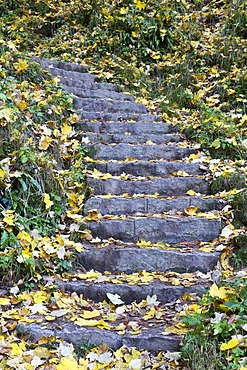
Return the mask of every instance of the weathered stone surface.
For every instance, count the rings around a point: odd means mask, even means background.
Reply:
[[[179,197],[171,200],[151,198],[148,199],[147,211],[151,213],[157,213],[168,212],[171,210],[175,210],[182,211],[186,208],[191,207],[197,207],[198,211],[205,212],[217,209],[218,210],[222,208],[223,203],[219,200],[215,198],[204,198],[188,196],[186,197]]]
[[[138,303],[147,298],[147,295],[151,296],[156,295],[159,302],[164,303],[168,303],[173,302],[180,298],[185,294],[196,293],[201,296],[205,290],[204,285],[196,285],[188,287],[181,286],[174,286],[158,282],[153,282],[146,285],[132,285],[125,283],[121,284],[103,283],[76,281],[65,282],[61,281],[57,285],[64,291],[71,292],[75,292],[96,302],[107,300],[107,293],[118,294],[124,302],[126,304],[136,301]]]
[[[60,79],[61,85],[63,85],[65,89],[70,88],[77,88],[89,90],[105,90],[110,91],[121,92],[121,87],[118,85],[109,83],[88,81],[86,80],[76,80],[69,78],[65,76],[60,77]]]
[[[163,335],[162,333],[165,329],[165,327],[157,328],[153,328],[141,331],[141,334],[134,335],[127,332],[125,334],[121,335],[113,331],[94,328],[77,326],[72,322],[64,322],[56,320],[56,322],[50,322],[47,324],[40,324],[34,323],[26,325],[19,325],[18,330],[22,333],[31,333],[34,342],[43,336],[49,337],[54,336],[61,338],[67,342],[77,344],[82,340],[87,342],[87,340],[96,345],[104,343],[109,347],[115,350],[124,345],[128,347],[135,347],[138,349],[145,349],[153,352],[164,351],[172,351],[170,352],[178,351],[181,339],[181,337],[176,335]]]
[[[100,112],[121,113],[121,112],[126,113],[130,112],[131,113],[139,113],[144,114],[146,113],[146,109],[145,105],[129,101],[121,101],[117,100],[111,101],[106,99],[82,98],[75,96],[74,99],[74,105],[76,109],[82,109],[86,111]]]
[[[90,209],[98,209],[99,213],[103,215],[108,214],[114,214],[118,215],[127,214],[131,214],[139,212],[143,213],[147,213],[147,199],[141,198],[132,199],[122,198],[114,198],[106,199],[94,197],[89,198],[84,207],[84,213],[87,214]]]
[[[128,158],[136,158],[141,160],[162,159],[169,160],[180,159],[186,157],[195,152],[194,148],[185,148],[173,145],[174,146],[154,145],[133,145],[122,143],[118,144],[106,145],[102,144],[98,145],[96,153],[94,156],[95,159],[101,159],[108,160],[112,159],[117,160],[124,160]]]
[[[72,87],[66,86],[66,90],[70,93],[71,93],[78,97],[83,98],[96,98],[94,99],[102,98],[120,101],[134,101],[134,97],[132,95],[109,90],[99,89],[85,89],[74,87]]]
[[[141,239],[147,240],[153,242],[162,242],[174,244],[184,242],[189,242],[197,240],[202,241],[209,241],[218,237],[221,230],[221,222],[218,220],[209,220],[204,218],[192,217],[169,217],[165,218],[141,217],[140,218],[136,217],[135,219],[115,220],[117,219],[103,219],[98,222],[92,222],[86,225],[92,230],[93,236],[107,239],[112,237],[115,239],[127,242],[136,242]]]
[[[116,134],[94,133],[88,133],[87,135],[83,134],[83,136],[87,136],[93,144],[94,143],[119,143],[140,144],[144,144],[150,140],[151,141],[156,144],[164,144],[172,142],[180,142],[183,140],[180,135],[162,134],[163,135],[147,134],[122,134],[114,133]]]
[[[101,133],[116,134],[125,134],[125,132],[129,132],[133,134],[140,134],[140,132],[147,135],[149,134],[161,135],[169,133],[174,132],[174,128],[170,125],[165,123],[159,123],[137,122],[110,122],[108,123],[101,119],[99,119],[99,122],[78,122],[77,126],[79,130],[83,130],[85,132]]]
[[[195,174],[202,175],[203,171],[199,168],[201,167],[196,163],[187,163],[180,161],[159,162],[159,161],[153,162],[155,161],[144,161],[138,160],[140,161],[126,162],[106,162],[106,171],[114,175],[121,175],[122,173],[131,174],[137,176],[151,176],[166,177],[171,175],[175,172],[180,171],[184,171],[190,174]],[[94,166],[98,169],[98,164],[94,162]]]
[[[45,69],[49,72],[54,76],[64,76],[67,78],[69,78],[75,80],[80,80],[84,81],[93,82],[97,80],[97,76],[93,75],[89,73],[83,73],[75,71],[68,70],[68,71],[65,70],[60,68],[52,67],[49,66]]]
[[[156,122],[160,120],[160,118],[149,114],[126,112],[108,113],[110,112],[98,112],[86,111],[82,109],[78,109],[77,114],[81,120],[90,121],[94,121],[96,120],[102,122],[113,122],[120,121],[120,122],[124,121],[143,122],[147,123]]]
[[[168,196],[181,195],[185,194],[188,190],[193,189],[198,193],[207,194],[209,191],[209,187],[208,183],[204,180],[200,178],[192,177],[182,177],[160,178],[157,177],[150,180],[141,181],[137,180],[125,180],[117,179],[99,180],[91,178],[88,178],[88,185],[92,187],[94,194],[107,194],[109,193],[117,195],[121,195],[124,193],[128,193],[131,195],[140,193],[145,194],[153,194],[157,193],[161,195]]]
[[[107,271],[116,272],[122,272],[130,274],[141,270],[145,270],[150,272],[159,271],[164,272],[173,271],[182,273],[200,271],[205,273],[213,269],[219,258],[220,253],[206,253],[198,251],[184,253],[180,251],[172,250],[165,250],[157,248],[138,248],[133,245],[123,248],[119,248],[112,246],[98,249],[93,247],[86,249],[79,254],[79,259],[83,267],[87,269],[87,270],[94,269],[101,272]]]
[[[201,218],[194,217],[182,218],[172,218],[172,217],[165,220],[161,219],[149,218],[137,218],[135,221],[135,235],[137,235],[139,239],[150,240],[153,242],[164,241],[168,243],[179,243],[185,241],[192,241],[196,240],[205,241],[213,240],[219,236],[221,229],[221,222],[217,220],[209,220]]]
[[[138,212],[143,213],[150,213],[155,214],[159,213],[168,212],[172,210],[176,210],[182,212],[186,208],[191,207],[189,206],[197,207],[199,211],[204,212],[216,209],[221,209],[223,204],[218,199],[212,198],[206,198],[183,196],[172,199],[146,198],[134,198],[114,197],[107,199],[96,197],[92,197],[88,199],[85,205],[84,209],[84,213],[87,214],[89,210],[97,209],[101,215],[109,214],[114,215],[133,214]]]

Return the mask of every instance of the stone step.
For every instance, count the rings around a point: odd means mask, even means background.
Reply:
[[[134,161],[98,161],[87,165],[87,169],[91,169],[95,168],[101,172],[105,172],[110,173],[117,176],[124,173],[129,174],[136,176],[150,176],[167,177],[179,171],[183,171],[190,175],[194,174],[197,175],[202,175],[203,171],[200,167],[200,163],[193,163],[178,161],[147,161],[138,160]]]
[[[158,123],[144,122],[146,121],[140,122],[111,122],[107,123],[102,120],[99,122],[81,122],[77,123],[77,129],[88,133],[90,132],[98,134],[123,134],[127,133],[141,135],[141,134],[152,135],[158,135],[162,136],[177,131],[171,125],[164,123]]]
[[[183,138],[179,135],[163,134],[164,135],[146,134],[128,134],[108,133],[110,134],[104,133],[95,133],[89,132],[81,136],[83,137],[88,137],[92,143],[119,143],[140,144],[144,144],[150,141],[156,144],[166,144],[172,142],[182,142]]]
[[[76,80],[69,78],[65,76],[60,76],[60,81],[65,88],[65,89],[69,88],[73,88],[87,90],[102,90],[110,92],[116,92],[120,93],[121,92],[121,88],[119,85],[110,83],[102,82],[94,82],[85,80]]]
[[[76,81],[76,80],[80,80],[84,82],[94,82],[97,80],[97,76],[89,73],[83,73],[75,71],[58,68],[50,66],[49,65],[46,69],[52,76],[59,77],[63,77],[69,78]]]
[[[181,159],[188,156],[193,153],[195,153],[195,148],[187,148],[181,147],[177,145],[147,145],[143,144],[139,145],[134,145],[123,143],[119,144],[101,144],[97,145],[96,149],[96,153],[94,156],[95,159],[114,160],[124,160],[128,158],[134,158],[142,160],[152,160],[159,159],[172,160]]]
[[[88,177],[87,181],[89,186],[93,189],[94,194],[100,195],[107,194],[121,195],[127,193],[131,195],[138,194],[154,194],[158,193],[159,195],[168,196],[174,196],[186,194],[187,190],[193,189],[196,193],[207,194],[209,193],[209,187],[208,183],[204,180],[200,178],[194,177],[174,177],[162,178],[158,177],[148,180],[147,178],[145,181],[137,180],[124,180],[113,178],[106,180],[101,180],[90,178]]]
[[[92,232],[93,237],[97,237],[104,239],[112,238],[126,242],[134,243],[142,239],[156,243],[161,242],[175,244],[185,242],[191,242],[196,240],[203,241],[210,241],[219,237],[222,227],[220,220],[210,220],[206,218],[192,217],[178,217],[164,216],[161,218],[151,216],[151,217],[133,217],[132,218],[120,219],[102,219],[97,222],[88,222],[86,225]]]
[[[66,86],[66,90],[70,93],[71,93],[80,98],[84,98],[105,99],[109,99],[117,101],[129,101],[133,103],[134,99],[133,95],[108,90],[104,89],[85,89],[74,87],[72,87]]]
[[[42,68],[55,68],[62,69],[67,71],[71,71],[83,73],[87,73],[89,69],[87,66],[74,63],[70,63],[61,61],[49,60],[51,59],[34,57],[32,59],[37,62],[41,64]]]
[[[92,197],[88,199],[84,207],[84,212],[87,216],[89,210],[96,209],[102,215],[110,214],[111,215],[124,215],[138,213],[147,213],[156,214],[160,213],[167,212],[174,210],[181,212],[185,209],[191,207],[197,207],[198,211],[205,212],[213,210],[222,208],[223,204],[220,200],[213,198],[206,198],[189,196],[185,196],[172,199],[160,199],[149,197],[136,198],[114,197],[105,199],[100,197]]]
[[[101,121],[101,123],[110,122],[123,121],[127,121],[142,122],[149,123],[154,122],[161,121],[160,117],[149,114],[137,114],[130,112],[119,112],[115,113],[103,112],[97,112],[87,111],[82,109],[78,109],[77,112],[78,117],[82,120],[91,121]]]
[[[34,342],[43,337],[58,337],[69,343],[76,345],[81,342],[82,339],[96,345],[100,345],[103,343],[111,349],[115,350],[123,346],[130,347],[134,347],[140,350],[143,349],[153,352],[165,351],[174,352],[179,350],[181,340],[181,336],[169,334],[162,334],[166,328],[165,326],[157,328],[149,328],[140,332],[139,334],[131,334],[130,330],[124,334],[120,334],[115,331],[102,329],[95,327],[87,327],[79,326],[70,321],[56,319],[55,321],[41,323],[19,324],[17,330],[23,334],[31,334],[32,339]]]
[[[196,293],[200,297],[205,290],[205,286],[199,284],[186,287],[181,285],[177,286],[172,285],[161,282],[154,282],[144,285],[136,285],[124,283],[118,284],[114,283],[114,284],[106,282],[99,283],[90,281],[86,282],[79,280],[74,281],[59,281],[57,284],[62,291],[71,292],[71,293],[76,292],[78,295],[83,294],[83,296],[97,302],[107,300],[107,293],[118,294],[126,305],[135,301],[138,303],[145,299],[148,295],[150,296],[157,295],[157,300],[161,303],[167,303],[174,302],[186,294]]]
[[[112,101],[105,99],[86,98],[82,98],[75,96],[74,99],[74,107],[79,110],[80,109],[90,112],[90,111],[95,112],[114,113],[121,114],[122,112],[126,114],[127,113],[146,114],[147,110],[145,105],[129,101],[120,101],[116,100]]]
[[[156,247],[144,248],[146,247],[138,247],[133,244],[122,246],[111,245],[99,248],[91,244],[87,244],[82,252],[78,255],[78,259],[82,266],[88,271],[92,269],[102,272],[109,271],[112,273],[122,273],[131,274],[140,271],[156,272],[157,271],[165,272],[174,271],[180,273],[190,273],[200,271],[206,273],[214,269],[219,259],[220,253],[216,252],[207,253],[196,250],[189,252],[183,251],[183,247],[180,251],[175,248],[166,250]]]

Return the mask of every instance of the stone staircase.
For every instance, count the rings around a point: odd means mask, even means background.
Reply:
[[[84,270],[85,278],[75,276],[59,282],[61,289],[68,292],[80,294],[98,304],[108,299],[107,294],[119,295],[124,304],[134,307],[147,298],[159,301],[164,314],[149,323],[138,316],[138,309],[117,314],[116,324],[112,323],[113,329],[95,327],[79,326],[72,322],[63,321],[58,332],[58,322],[42,325],[33,322],[25,328],[37,337],[56,334],[68,341],[76,343],[82,338],[87,339],[96,344],[104,343],[115,349],[123,345],[154,351],[178,351],[181,337],[166,330],[167,326],[174,325],[181,297],[186,293],[201,295],[219,258],[219,253],[214,252],[208,253],[200,250],[200,243],[210,241],[218,237],[222,228],[222,222],[217,212],[222,206],[219,200],[209,196],[209,185],[205,178],[200,162],[191,161],[187,158],[198,151],[187,144],[175,128],[161,121],[158,117],[147,113],[146,107],[142,104],[135,103],[132,95],[122,93],[120,87],[114,84],[98,82],[97,77],[88,73],[86,67],[68,63],[50,61],[44,59],[39,61],[44,69],[48,70],[53,76],[60,76],[61,82],[67,91],[74,94],[74,103],[81,121],[78,125],[78,129],[83,131],[82,136],[90,138],[90,144],[95,150],[94,161],[88,163],[87,176],[88,185],[91,189],[91,196],[85,204],[86,225],[92,232],[94,240],[85,244],[84,250],[79,257],[79,261]],[[190,215],[190,207],[196,207],[202,216]],[[125,330],[114,330],[114,325],[125,326]],[[93,212],[97,220],[89,221]],[[138,330],[131,324],[127,323],[137,322]],[[208,211],[215,216],[206,217]],[[192,189],[192,196],[186,193]],[[150,307],[157,305],[151,302]]]

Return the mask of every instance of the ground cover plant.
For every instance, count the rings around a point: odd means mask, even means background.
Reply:
[[[124,90],[135,93],[139,102],[146,103],[152,112],[161,114],[165,120],[180,126],[189,139],[196,140],[209,156],[205,161],[213,178],[212,193],[219,193],[231,203],[224,242],[228,249],[236,252],[232,258],[243,273],[246,263],[246,216],[247,104],[246,0],[201,1],[155,1],[126,0],[116,1],[52,1],[0,1],[0,189],[1,195],[0,277],[3,283],[14,287],[11,299],[0,297],[0,304],[3,310],[13,304],[21,286],[29,289],[42,280],[43,275],[60,273],[70,269],[74,252],[82,250],[81,239],[91,237],[89,232],[81,228],[83,202],[86,192],[82,167],[83,159],[88,153],[76,129],[77,118],[73,108],[73,99],[59,86],[59,82],[41,69],[29,56],[39,56],[85,64],[95,73],[107,81],[120,83]],[[221,369],[246,369],[246,278],[234,274],[230,265],[226,264],[222,274],[222,287],[213,285],[199,304],[187,310],[189,314],[183,319],[188,328],[182,352],[185,362],[179,364],[177,358],[168,359],[165,363],[172,368],[206,369],[209,360],[200,354],[208,352],[218,360],[212,365]],[[113,354],[105,348],[93,349],[85,358],[82,349],[79,363],[74,348],[66,344],[56,343],[48,348],[45,340],[35,349],[15,335],[14,328],[2,323],[1,343],[7,351],[0,356],[0,364],[6,368],[29,369],[64,369],[71,367],[81,369],[87,363],[115,365],[125,362],[128,369],[146,363],[165,365],[164,360],[124,349]],[[43,298],[34,298],[32,304],[42,304],[48,295],[43,294]],[[23,361],[17,365],[13,359],[17,354],[17,342],[20,347],[18,355]]]

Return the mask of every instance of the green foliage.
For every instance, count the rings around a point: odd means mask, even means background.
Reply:
[[[237,267],[242,266],[247,266],[247,235],[246,235],[242,234],[244,235],[239,235],[234,238],[233,239],[232,244],[235,251],[235,256],[236,254],[235,261]]]
[[[190,311],[182,320],[187,325],[188,331],[183,341],[182,350],[183,359],[187,359],[187,366],[191,369],[239,369],[247,364],[245,356],[246,345],[247,345],[244,325],[246,324],[247,304],[247,290],[246,281],[241,279],[236,279],[233,284],[227,284],[219,289],[216,285],[212,286],[208,293],[203,296],[198,308],[193,312]]]
[[[246,208],[247,200],[247,190],[246,188],[241,191],[235,194],[234,196],[230,197],[230,203],[233,207],[235,211],[235,216],[236,220],[243,224],[243,225],[247,226],[247,206]],[[245,181],[245,185],[246,187],[246,183]]]
[[[227,172],[222,175],[218,177],[214,178],[211,184],[211,194],[215,194],[219,192],[228,191],[232,189],[243,189],[246,185],[246,177],[244,174],[236,172],[232,173]],[[234,203],[234,198],[235,200],[235,204],[237,207],[237,202],[239,199],[239,206],[244,206],[243,202],[241,202],[241,197],[242,199],[241,192],[240,195],[237,195],[232,198],[232,203]]]

